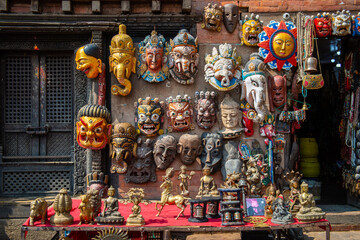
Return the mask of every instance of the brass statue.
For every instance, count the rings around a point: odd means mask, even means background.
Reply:
[[[285,180],[289,183],[290,188],[290,192],[289,199],[291,201],[290,206],[290,211],[292,214],[296,214],[299,210],[301,206],[300,203],[299,199],[300,195],[299,186],[299,182],[303,175],[298,172],[294,172],[293,170],[290,172],[286,173],[285,177],[284,175]],[[284,195],[286,195],[285,192]]]
[[[171,179],[174,175],[174,171],[173,168],[167,168],[165,172],[165,176],[163,176],[163,182],[160,186],[160,188],[164,189],[162,192],[161,196],[161,200],[156,202],[155,208],[158,212],[159,213],[155,216],[159,216],[163,208],[166,204],[171,205],[175,204],[181,210],[175,219],[177,220],[181,214],[185,217],[184,213],[183,213],[187,205],[187,200],[190,198],[185,198],[184,196],[180,195],[172,195],[172,190],[173,184],[171,180]],[[161,205],[161,209],[157,207],[158,204]]]
[[[70,196],[65,188],[63,188],[56,197],[54,201],[53,206],[55,213],[50,219],[50,223],[53,225],[69,225],[73,223],[73,216],[69,214],[72,208],[72,200]]]
[[[104,204],[103,209],[100,216],[96,218],[96,221],[101,224],[115,224],[119,225],[123,224],[124,218],[120,213],[118,210],[119,209],[119,205],[118,200],[115,196],[115,189],[111,186],[108,190],[108,198],[104,200]]]
[[[308,184],[304,181],[301,185],[301,193],[299,197],[299,199],[301,206],[298,213],[296,214],[296,218],[301,221],[313,221],[317,220],[324,219],[326,213],[322,211],[321,208],[317,207],[316,206],[313,194],[309,193],[308,192]]]
[[[202,172],[203,172],[203,177],[201,177],[200,181],[200,185],[198,193],[199,194],[195,197],[197,198],[206,197],[219,196],[219,192],[218,191],[214,180],[212,176],[210,176],[210,168],[206,165],[205,165]]]
[[[254,196],[259,196],[263,185],[262,181],[261,176],[262,175],[266,178],[268,175],[266,171],[267,167],[267,164],[263,162],[263,156],[262,154],[258,154],[253,157],[254,156],[250,156],[250,158],[247,162],[247,169],[245,175],[246,175],[249,186],[250,194]],[[260,166],[256,163],[260,160],[263,164]]]
[[[192,176],[196,174],[195,173],[194,171],[189,172],[191,173],[189,174],[186,173],[186,169],[187,169],[185,165],[183,165],[180,167],[180,171],[178,176],[178,180],[181,180],[180,187],[181,192],[180,194],[186,197],[187,196],[189,196],[189,185],[188,180],[191,180]]]
[[[272,215],[274,211],[273,205],[276,199],[276,192],[275,187],[271,184],[267,189],[266,191],[266,195],[264,197],[266,198],[265,213],[265,217],[269,219],[272,218]]]
[[[132,210],[132,214],[129,215],[126,225],[131,226],[140,226],[145,225],[145,221],[141,214],[141,208],[139,205],[139,204],[145,196],[144,189],[140,188],[131,188],[127,193],[126,195],[129,197],[129,201],[130,201],[134,204],[131,210]]]
[[[36,221],[41,220],[41,224],[45,224],[47,220],[47,211],[48,205],[45,199],[42,198],[38,198],[31,202],[30,209],[31,209],[30,214],[30,220],[29,225],[32,226],[34,225],[34,221]]]
[[[84,224],[82,223],[89,224],[94,224],[94,210],[92,206],[91,207],[90,198],[91,196],[88,192],[87,194],[81,195],[80,198],[81,198],[81,202],[79,206],[78,207],[80,210],[80,220],[79,225]]]

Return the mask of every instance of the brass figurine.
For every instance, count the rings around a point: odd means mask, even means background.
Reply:
[[[69,225],[73,223],[73,216],[69,214],[72,208],[72,200],[70,196],[65,188],[63,188],[56,197],[54,201],[53,206],[55,213],[50,219],[50,223],[53,225]]]
[[[314,221],[322,219],[324,219],[325,215],[325,211],[324,213],[321,208],[317,207],[316,206],[313,194],[309,193],[308,192],[308,184],[304,181],[301,185],[301,193],[299,199],[301,206],[298,213],[296,214],[296,218],[301,221]]]
[[[41,198],[38,198],[31,202],[30,209],[31,209],[30,214],[30,220],[29,225],[32,226],[34,225],[34,221],[38,221],[41,220],[41,224],[45,224],[47,220],[47,211],[48,205],[45,199]]]
[[[111,186],[108,190],[108,198],[104,200],[104,204],[103,209],[100,216],[96,218],[96,221],[100,224],[113,224],[122,225],[124,221],[124,217],[122,216],[118,210],[119,208],[119,204],[118,200],[115,196],[115,190],[116,189]]]
[[[84,224],[82,223],[89,224],[94,224],[94,210],[91,205],[90,200],[91,195],[87,193],[87,194],[82,195],[80,196],[81,200],[81,202],[79,206],[78,207],[80,210],[80,220],[79,225]]]
[[[187,196],[189,196],[189,185],[188,180],[189,182],[194,174],[195,176],[195,172],[193,171],[189,172],[191,173],[189,174],[186,173],[186,169],[187,169],[185,165],[183,165],[180,167],[180,171],[178,176],[178,180],[181,180],[180,187],[181,192],[180,194],[186,197]]]
[[[293,201],[290,204],[290,211],[292,214],[296,214],[299,210],[301,206],[299,200],[300,195],[299,186],[299,182],[303,175],[298,172],[294,172],[292,169],[292,171],[287,173],[284,177],[287,182],[288,182],[290,187],[290,191],[289,200]]]
[[[130,201],[134,204],[131,210],[132,210],[132,214],[129,215],[126,225],[131,226],[140,226],[145,225],[145,221],[141,214],[141,208],[139,205],[139,204],[145,196],[144,189],[140,188],[131,188],[127,193],[126,195],[128,196]]]
[[[272,218],[272,215],[274,211],[274,207],[273,205],[276,199],[276,192],[275,188],[272,184],[267,188],[266,193],[266,195],[264,197],[266,198],[265,213],[265,217],[269,219]]]
[[[219,192],[218,191],[214,180],[212,176],[210,176],[210,167],[209,167],[206,165],[205,165],[202,172],[203,172],[203,176],[200,180],[200,185],[198,194],[195,198],[219,196]]]
[[[272,216],[271,222],[277,224],[288,224],[293,222],[294,221],[292,215],[289,211],[287,206],[282,198],[277,198],[272,205],[272,207],[274,210]]]
[[[267,167],[267,164],[263,162],[263,156],[262,154],[259,154],[255,156],[250,156],[250,158],[247,162],[247,166],[246,175],[249,186],[249,193],[255,197],[260,196],[261,189],[263,185],[262,181],[261,176],[262,175],[266,178],[268,175],[266,171]],[[256,163],[261,160],[262,164],[260,166]]]

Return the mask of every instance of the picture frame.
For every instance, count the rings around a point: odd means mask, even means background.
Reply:
[[[266,205],[265,198],[246,198],[246,215],[249,216],[264,216],[265,212],[264,210]]]

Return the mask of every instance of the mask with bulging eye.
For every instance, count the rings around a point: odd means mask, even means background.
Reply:
[[[221,166],[223,142],[221,134],[215,133],[208,133],[206,132],[201,135],[203,150],[200,157],[201,161],[202,169],[205,165],[209,167],[210,169],[211,174],[212,174],[219,170],[220,166]]]
[[[193,110],[190,102],[190,98],[187,94],[183,97],[179,94],[175,99],[171,97],[170,97],[166,99],[167,104],[167,108],[166,115],[167,113],[169,127],[168,128],[169,132],[178,132],[187,131],[191,129],[195,129],[192,123],[193,114]]]
[[[77,141],[80,146],[87,149],[91,149],[98,150],[104,148],[109,141],[110,132],[111,134],[112,125],[107,123],[111,121],[110,112],[104,106],[96,105],[89,105],[91,104],[83,106],[79,111],[78,116],[79,121],[76,123],[77,129]]]
[[[223,19],[226,30],[230,33],[233,33],[237,25],[239,18],[239,10],[237,5],[233,4],[228,4],[224,5],[224,15]]]
[[[184,165],[192,165],[201,153],[202,151],[201,139],[198,135],[190,134],[184,134],[179,138],[179,142],[177,146],[177,152],[180,156],[180,159]]]
[[[239,36],[241,40],[241,45],[245,44],[247,46],[256,46],[259,41],[259,35],[262,30],[263,23],[260,19],[259,15],[256,15],[252,13],[249,17],[247,14],[243,20],[239,22],[243,25],[241,27],[241,31],[239,32]]]
[[[164,103],[157,98],[152,100],[149,96],[145,99],[139,98],[137,103],[135,101],[136,113],[135,122],[137,129],[137,133],[144,135],[148,137],[152,137],[164,133],[162,127],[164,110],[163,109]]]
[[[350,11],[348,11],[342,10],[341,12],[337,11],[335,15],[334,13],[332,16],[332,31],[333,35],[339,36],[343,36],[350,35],[351,33],[351,20]]]
[[[314,17],[314,21],[316,36],[319,37],[324,37],[331,36],[332,32],[332,28],[331,17],[329,13],[325,13],[325,12],[322,14],[318,13],[316,17]]]
[[[268,82],[269,96],[271,96],[270,103],[270,108],[271,112],[275,112],[275,108],[279,108],[284,106],[286,108],[285,103],[286,105],[286,75],[282,76],[276,75],[276,76],[268,78]]]
[[[158,137],[155,143],[153,152],[155,163],[158,169],[163,170],[169,167],[170,165],[174,160],[176,155],[177,149],[177,141],[174,136],[169,135],[165,134]]]
[[[217,95],[213,90],[213,92],[207,91],[206,92],[202,91],[200,92],[196,92],[195,95],[195,103],[196,121],[199,127],[203,129],[210,129],[215,125],[217,117],[217,103],[216,99]]]
[[[223,16],[223,9],[221,5],[217,5],[217,4],[212,5],[210,2],[204,9],[203,24],[202,22],[201,27],[206,29],[210,31],[216,31],[220,32],[221,30],[221,24]]]

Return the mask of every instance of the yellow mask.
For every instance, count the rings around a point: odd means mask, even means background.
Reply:
[[[91,53],[86,54],[87,50],[87,49],[96,47],[97,48],[96,44],[89,44],[84,46],[80,47],[76,53],[75,61],[76,63],[76,69],[85,73],[87,77],[91,79],[94,78],[98,77],[98,74],[102,72],[102,60],[93,56],[89,55],[87,55]]]
[[[294,41],[291,35],[285,32],[279,32],[279,33],[275,35],[271,44],[274,52],[278,57],[282,58],[286,58],[290,56],[293,52],[295,45]]]

